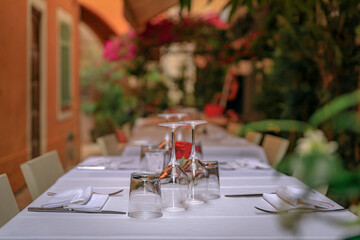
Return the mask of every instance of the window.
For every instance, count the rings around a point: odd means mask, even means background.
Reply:
[[[70,14],[59,8],[57,12],[58,20],[58,64],[58,76],[57,74],[58,82],[58,119],[63,120],[68,118],[72,116],[72,89],[73,81],[72,62],[73,64],[72,57],[72,18]]]

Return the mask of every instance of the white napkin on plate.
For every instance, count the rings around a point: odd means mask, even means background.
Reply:
[[[335,209],[333,202],[323,195],[315,191],[300,187],[290,186],[285,187],[281,187],[277,190],[275,194],[271,194],[265,193],[263,194],[263,198],[271,205],[275,208],[279,210],[283,210],[302,207],[303,208],[312,208],[331,209]]]
[[[83,205],[87,203],[91,197],[92,195],[92,187],[89,186],[84,188],[68,190],[60,192],[50,198],[46,203],[42,204],[42,207],[47,208],[61,207],[65,206],[69,204],[74,204]]]
[[[69,204],[63,207],[66,208],[71,209],[78,210],[95,211],[93,212],[99,211],[101,210],[107,201],[109,197],[109,195],[105,194],[92,194],[92,195],[89,201],[85,204],[79,204],[75,203],[73,204]]]
[[[256,158],[250,157],[243,157],[245,158],[240,158],[235,160],[234,162],[230,162],[223,166],[222,167],[226,168],[241,169],[245,168],[252,169],[269,169],[272,167],[268,164],[263,162]]]

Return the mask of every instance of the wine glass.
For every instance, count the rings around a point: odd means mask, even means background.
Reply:
[[[180,122],[181,121],[183,117],[188,116],[188,114],[186,113],[174,113],[171,115],[178,118],[176,119]],[[182,131],[179,131],[177,135],[177,140],[182,141],[183,139],[183,135]]]
[[[164,139],[165,137],[165,145],[164,149],[167,150],[169,150],[170,146],[170,137],[168,132],[166,132]],[[169,119],[175,115],[171,113],[161,113],[163,114],[158,114],[158,116],[164,118],[165,120],[165,122],[169,122]]]
[[[191,183],[190,182],[189,204],[202,204],[206,202],[208,187],[208,171],[204,165],[202,164],[197,155],[196,150],[195,134],[196,126],[198,125],[207,123],[207,121],[199,120],[194,120],[190,121],[183,121],[182,123],[190,124],[192,131],[192,147],[189,159],[185,161],[185,162],[182,166],[183,170],[187,173],[190,179]]]
[[[189,185],[190,181],[188,176],[182,169],[179,165],[176,159],[175,148],[175,132],[178,127],[189,125],[184,123],[174,122],[168,122],[166,123],[160,123],[159,126],[169,127],[171,130],[172,147],[171,154],[171,158],[168,166],[164,169],[160,175],[161,188],[163,205],[163,211],[174,212],[186,211],[187,207]]]

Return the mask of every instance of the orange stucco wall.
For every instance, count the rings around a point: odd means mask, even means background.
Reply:
[[[47,56],[46,74],[47,94],[46,99],[42,100],[47,102],[46,113],[46,151],[57,150],[65,168],[70,164],[78,162],[79,158],[79,84],[78,76],[79,68],[79,58],[78,54],[79,44],[78,32],[79,10],[78,4],[76,0],[43,0],[46,4],[47,17],[46,21],[47,27],[46,42]],[[20,164],[29,160],[30,147],[28,143],[28,109],[27,102],[28,96],[27,45],[27,17],[28,0],[0,0],[0,173],[7,173],[14,191],[18,190],[25,185],[20,168]],[[56,10],[59,6],[72,15],[73,23],[73,75],[74,81],[73,86],[73,104],[72,108],[73,114],[71,118],[63,121],[58,120],[56,111],[57,101],[57,28],[56,30],[57,21]],[[74,134],[74,140],[71,144],[66,141],[70,132]],[[74,149],[74,157],[70,159],[68,153],[70,148]]]
[[[23,183],[19,165],[27,159],[27,128],[26,124],[27,118],[27,108],[26,104],[27,92],[27,87],[26,80],[27,76],[26,69],[26,58],[27,54],[26,49],[26,19],[27,5],[26,1],[21,1],[1,0],[0,3],[0,137],[0,173],[7,173],[12,185],[15,190],[19,188]]]

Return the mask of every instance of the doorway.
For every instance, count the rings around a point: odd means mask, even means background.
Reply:
[[[46,11],[46,2],[39,0],[28,0],[28,7],[27,45],[28,51],[28,97],[27,101],[28,109],[28,152],[29,150],[28,158],[31,159],[40,155],[46,151],[46,70],[46,20],[47,16]]]
[[[41,122],[40,115],[40,96],[40,89],[41,53],[40,45],[41,29],[41,25],[42,13],[33,7],[31,7],[31,49],[31,66],[30,85],[30,96],[31,100],[30,107],[31,111],[30,115],[31,121],[30,126],[31,124],[30,136],[31,140],[31,158],[34,158],[40,155],[40,144],[41,140],[40,131],[40,126]]]

